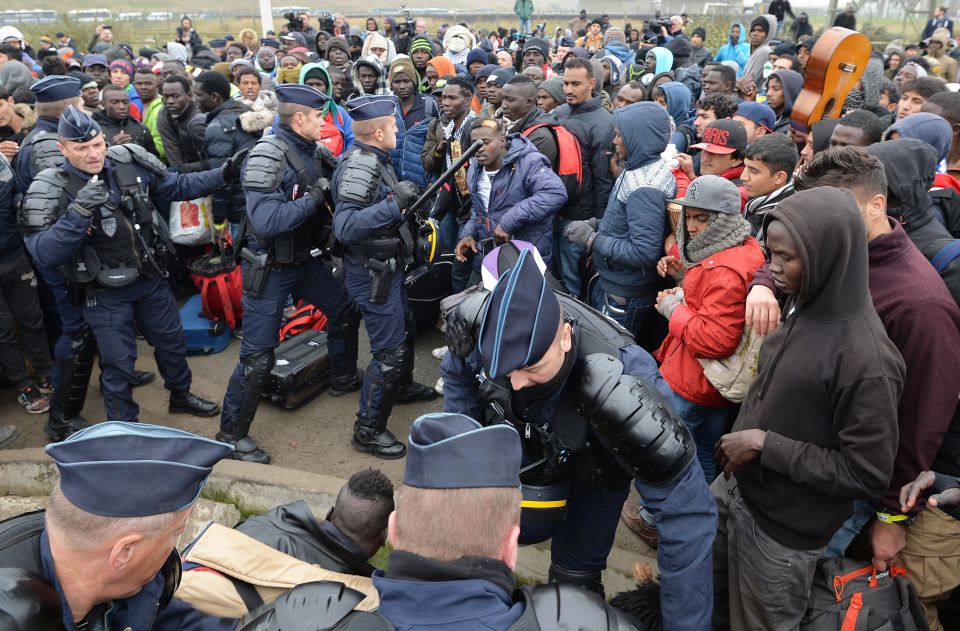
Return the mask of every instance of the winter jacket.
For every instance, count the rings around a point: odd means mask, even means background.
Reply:
[[[771,77],[777,77],[780,81],[783,88],[783,93],[784,101],[774,126],[774,132],[779,133],[789,133],[790,118],[794,101],[799,95],[803,87],[804,81],[803,75],[797,72],[790,70],[779,70],[771,74]]]
[[[693,139],[695,135],[694,125],[695,119],[695,110],[691,111],[691,93],[681,82],[673,81],[660,85],[667,102],[667,111],[673,119],[677,129],[671,134],[671,141],[681,153],[686,152],[689,144],[687,139]]]
[[[19,188],[18,181],[12,166],[2,154],[0,154],[0,262],[5,263],[17,257],[25,252],[23,238],[18,220],[18,205],[15,201]]]
[[[166,108],[161,109],[158,115],[157,123],[158,131],[163,139],[168,165],[178,167],[179,171],[184,173],[205,170],[206,166],[202,160],[202,146],[206,125],[206,116],[191,102],[180,117],[174,118]]]
[[[928,144],[914,138],[901,138],[871,145],[866,149],[883,163],[888,183],[888,214],[902,225],[910,238],[924,256],[929,260],[935,257],[940,251],[956,242],[945,226],[937,221],[932,211],[933,202],[928,192],[932,184],[937,161],[935,150]],[[955,301],[960,305],[960,258],[956,258],[939,273]]]
[[[433,174],[428,175],[423,166],[421,156],[432,119],[439,117],[440,112],[435,100],[431,97],[417,94],[418,105],[408,111],[403,122],[414,121],[412,125],[403,131],[402,139],[398,130],[398,141],[396,149],[392,153],[392,160],[399,180],[408,180],[423,188],[435,179]],[[429,108],[431,114],[426,114]],[[418,115],[414,110],[420,111]]]
[[[478,243],[492,237],[498,225],[513,238],[533,243],[546,261],[552,256],[554,217],[567,201],[566,190],[561,180],[553,171],[547,158],[538,152],[529,140],[520,135],[511,135],[499,169],[490,183],[489,197],[486,208],[478,192],[483,169],[475,161],[471,163],[467,176],[472,203],[470,218],[460,230],[460,240],[471,235]],[[479,271],[483,258],[477,255],[474,259],[474,268]]]
[[[763,41],[757,48],[752,50],[743,71],[743,76],[748,77],[759,87],[761,87],[764,79],[763,74],[764,65],[769,62],[769,56],[773,49],[770,45],[770,41],[776,37],[777,27],[777,21],[774,16],[767,14],[763,16],[768,23],[768,29],[766,37]],[[747,42],[749,42],[749,33],[746,33]]]
[[[202,158],[206,160],[210,169],[221,166],[226,160],[242,149],[252,149],[262,134],[252,134],[244,131],[240,123],[240,115],[251,110],[239,102],[230,100],[206,114],[206,128],[204,134]],[[221,223],[227,218],[233,223],[240,221],[245,213],[245,201],[241,182],[237,181],[213,193],[213,210],[215,223]]]
[[[700,405],[718,408],[731,405],[707,380],[698,358],[724,358],[732,355],[742,338],[745,322],[744,312],[748,289],[754,273],[764,263],[764,255],[755,239],[748,237],[741,245],[721,251],[703,260],[685,271],[683,287],[685,303],[677,307],[669,321],[668,335],[654,356],[661,362],[661,372],[673,391],[687,400]]]
[[[856,14],[848,14],[844,11],[837,14],[832,25],[845,28],[856,31]]]
[[[559,167],[559,150],[555,134],[548,125],[543,125],[524,135],[534,146],[537,150],[547,158],[556,174]],[[534,107],[530,112],[511,126],[507,133],[522,133],[538,124],[544,113],[540,108]]]
[[[692,52],[690,57],[690,61],[702,68],[713,61],[714,59],[712,51],[704,45],[698,48],[696,47],[692,47]]]
[[[666,200],[676,195],[676,184],[666,163],[662,163],[662,170],[657,170],[657,164],[662,162],[660,155],[670,140],[670,127],[668,117],[661,107],[651,102],[640,102],[615,111],[614,117],[627,151],[627,157],[623,172],[615,183],[592,245],[592,257],[598,271],[600,288],[609,293],[621,297],[653,296],[658,291],[660,280],[656,269],[669,228],[666,210]],[[664,174],[658,181],[662,188],[656,187],[644,177],[651,172]],[[636,171],[642,182],[639,186],[635,186],[631,173]]]
[[[765,228],[773,220],[781,221],[799,248],[803,270],[800,290],[783,305],[783,324],[764,339],[760,352],[758,378],[748,391],[733,431],[759,429],[767,431],[760,456],[734,469],[741,495],[760,528],[787,547],[811,550],[824,546],[852,512],[853,500],[879,498],[889,489],[898,437],[896,415],[905,373],[903,360],[888,336],[870,298],[866,233],[854,195],[846,190],[824,187],[795,194],[767,214]]]
[[[719,63],[726,61],[734,61],[738,64],[739,68],[737,76],[742,76],[743,70],[750,55],[749,34],[743,23],[733,23],[728,34],[728,42],[719,48],[715,56],[714,60]],[[735,41],[730,33],[736,25],[740,30],[740,37]]]
[[[931,52],[927,54],[927,59],[931,61],[931,66],[933,69],[933,74],[938,75],[948,82],[955,82],[957,78],[958,63],[948,54],[949,42],[950,36],[945,29],[937,29],[930,39],[941,43],[941,49],[935,53]]]
[[[142,147],[151,153],[157,155],[150,130],[142,124],[131,117],[121,120],[110,118],[103,110],[98,110],[92,117],[100,126],[108,145],[112,145],[114,137],[121,132],[125,132],[132,138],[131,142]]]
[[[570,200],[559,214],[566,219],[583,219],[602,216],[607,204],[612,186],[612,178],[609,163],[613,148],[614,128],[614,120],[611,114],[602,108],[603,98],[599,96],[574,106],[564,103],[545,115],[543,122],[560,124],[567,128],[580,142],[583,165],[583,181],[580,200]]]
[[[653,75],[671,71],[673,64],[673,55],[671,51],[662,47],[654,47],[648,54],[654,55],[656,59],[656,63]]]

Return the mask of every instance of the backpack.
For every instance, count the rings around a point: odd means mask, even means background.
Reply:
[[[284,317],[284,321],[279,333],[279,338],[281,342],[297,334],[307,330],[312,330],[321,331],[325,329],[328,320],[326,315],[320,310],[311,304],[306,303],[301,300],[297,304],[289,313],[285,312]]]
[[[550,128],[558,149],[558,163],[553,168],[554,172],[559,176],[565,187],[569,200],[579,199],[583,182],[583,168],[581,148],[578,139],[566,128],[560,124],[546,123],[536,123],[521,133],[526,139],[534,131],[542,127]]]
[[[821,560],[814,578],[808,607],[800,624],[799,631],[923,631],[928,629],[922,606],[915,587],[906,577],[906,570],[896,565],[891,565],[889,572],[878,574],[872,565],[864,566],[859,562],[843,557]]]
[[[187,264],[187,268],[201,296],[201,302],[204,316],[213,321],[225,319],[229,327],[235,330],[242,319],[242,277],[241,268],[236,263],[229,245],[225,244],[222,249],[215,247],[206,255],[193,259]]]

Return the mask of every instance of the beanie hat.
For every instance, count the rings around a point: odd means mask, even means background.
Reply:
[[[770,25],[765,16],[760,15],[756,17],[751,21],[749,30],[752,31],[755,27],[760,26],[765,33],[769,34]]]
[[[543,56],[545,61],[549,60],[549,44],[545,39],[537,37],[532,37],[527,39],[522,52],[525,53],[529,50],[538,50]]]
[[[539,89],[544,90],[552,98],[557,102],[562,104],[566,102],[565,98],[563,81],[561,77],[553,77],[542,82]]]
[[[611,26],[607,30],[603,38],[603,45],[606,46],[611,41],[618,41],[626,44],[626,36],[623,30],[618,27]]]
[[[467,67],[476,62],[482,62],[485,66],[488,61],[488,56],[486,51],[480,48],[473,48],[468,52],[466,63]]]
[[[788,41],[780,44],[774,48],[774,54],[779,56],[790,55],[795,55],[797,50],[796,44]]]
[[[674,62],[672,66],[677,67],[679,60],[689,58],[692,54],[692,45],[688,39],[679,37],[673,39],[665,44],[664,48],[665,48],[672,53]]]
[[[118,59],[111,62],[109,66],[110,71],[117,69],[124,70],[132,80],[134,73],[134,67],[130,62],[123,59]]]
[[[478,72],[476,76],[476,80],[483,79],[488,79],[493,72],[497,70],[500,66],[493,64],[488,64],[481,68]]]
[[[327,41],[325,52],[328,55],[331,48],[339,48],[348,55],[350,54],[349,46],[346,39],[341,36],[331,38],[328,42]]]
[[[698,35],[702,38],[700,39],[706,40],[707,35],[706,30],[702,27],[696,27],[695,29],[694,27],[692,34],[694,35]]]

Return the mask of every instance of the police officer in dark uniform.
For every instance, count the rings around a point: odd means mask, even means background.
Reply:
[[[63,113],[58,128],[60,147],[66,159],[62,167],[39,172],[22,202],[21,217],[28,252],[39,267],[58,270],[67,282],[75,304],[82,304],[83,318],[96,337],[102,371],[101,389],[109,419],[137,422],[140,411],[130,392],[135,382],[136,326],[155,350],[155,356],[166,387],[170,391],[169,412],[214,417],[220,407],[189,392],[192,378],[186,359],[185,338],[175,299],[158,263],[167,244],[159,226],[153,223],[154,203],[201,197],[239,177],[240,155],[228,161],[223,167],[205,172],[181,175],[169,172],[158,159],[135,145],[119,145],[107,149],[100,126],[85,113],[70,105]]]
[[[149,631],[155,627],[159,612],[166,608],[180,580],[180,557],[174,546],[214,464],[229,455],[233,447],[175,429],[143,424],[105,422],[83,430],[62,442],[49,445],[46,450],[58,467],[60,475],[46,510],[23,514],[0,523],[0,568],[15,568],[32,573],[55,589],[66,631]],[[185,611],[180,619],[182,628],[197,628],[204,618],[197,611]],[[45,625],[31,629],[56,629]],[[27,605],[31,594],[24,594]]]
[[[519,430],[527,469],[522,482],[533,491],[565,489],[566,510],[547,528],[524,515],[520,542],[531,543],[552,537],[551,581],[577,584],[602,594],[601,570],[605,568],[631,478],[655,520],[661,537],[658,549],[662,611],[666,629],[709,630],[712,607],[712,543],[717,527],[716,507],[695,456],[695,446],[687,430],[674,418],[664,402],[666,392],[654,360],[622,328],[575,299],[551,292],[543,275],[544,266],[535,249],[525,249],[512,259],[501,255],[514,246],[511,242],[489,253],[483,268],[501,273],[492,291],[469,292],[446,316],[448,352],[441,365],[445,410],[483,419],[485,424],[508,424]]]
[[[235,459],[263,463],[269,462],[270,457],[248,434],[273,364],[283,310],[289,298],[301,298],[321,309],[328,316],[327,332],[331,369],[330,394],[337,397],[360,388],[357,368],[359,312],[342,284],[318,256],[330,229],[329,180],[337,163],[328,150],[317,144],[324,124],[322,112],[328,97],[308,86],[288,83],[277,87],[279,123],[276,134],[260,140],[249,155],[242,180],[246,198],[248,234],[247,245],[242,250],[244,330],[239,363],[232,376],[225,397],[218,439],[235,445]]]
[[[66,283],[62,275],[56,270],[42,266],[34,259],[38,274],[50,297],[45,305],[45,318],[58,318],[60,334],[53,348],[55,390],[50,400],[50,408],[44,429],[50,440],[59,441],[89,424],[81,416],[97,351],[93,332],[83,319],[82,310],[68,300]],[[16,164],[22,192],[26,190],[37,174],[45,169],[62,166],[65,157],[58,147],[58,123],[63,110],[70,105],[82,106],[80,80],[69,76],[53,75],[35,83],[31,88],[37,100],[38,119],[35,127],[25,139],[17,156]],[[154,372],[134,370],[136,387],[155,380]],[[46,296],[41,285],[41,297]]]
[[[361,310],[373,356],[363,380],[357,421],[354,428],[352,444],[355,449],[386,459],[402,458],[407,449],[386,427],[394,402],[429,401],[436,397],[434,390],[413,381],[413,348],[415,328],[403,285],[404,267],[411,262],[415,245],[414,234],[404,213],[418,195],[418,187],[407,181],[398,181],[389,155],[396,145],[396,99],[392,96],[364,96],[347,102],[356,141],[337,169],[331,186],[335,202],[334,235],[344,249],[343,263],[347,288]]]

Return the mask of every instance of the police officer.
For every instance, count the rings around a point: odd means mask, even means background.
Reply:
[[[535,249],[526,249],[512,258],[502,255],[515,245],[507,243],[488,255],[483,268],[501,273],[491,293],[470,293],[446,317],[449,352],[441,364],[445,410],[483,419],[486,424],[507,423],[519,430],[526,463],[524,484],[552,491],[567,488],[565,520],[561,514],[549,530],[523,515],[521,541],[529,544],[552,536],[551,581],[580,585],[602,594],[601,573],[613,543],[621,509],[632,477],[648,509],[654,514],[661,535],[657,559],[661,572],[661,605],[665,629],[709,630],[712,607],[711,545],[717,528],[716,508],[695,455],[695,446],[688,432],[664,405],[664,384],[651,357],[624,330],[577,300],[551,292],[543,275],[544,265]]]
[[[415,329],[403,286],[404,268],[412,259],[414,240],[405,212],[418,195],[417,187],[410,182],[397,180],[389,155],[396,145],[396,97],[368,95],[354,99],[347,104],[356,141],[337,168],[332,185],[335,204],[334,235],[345,250],[343,258],[346,286],[362,312],[373,356],[363,380],[357,421],[354,428],[352,444],[355,449],[386,459],[404,457],[406,448],[386,427],[394,402],[429,401],[437,395],[432,389],[413,381],[413,350]]]
[[[174,546],[215,463],[229,455],[233,447],[175,429],[143,424],[105,422],[83,430],[62,442],[49,445],[46,450],[59,469],[59,478],[51,494],[47,510],[28,513],[0,523],[0,567],[28,570],[56,589],[62,611],[62,625],[68,631],[79,629],[94,631],[152,630],[159,611],[167,606],[180,580],[180,557]],[[186,612],[182,621],[200,621],[200,614]]]
[[[324,124],[322,112],[328,97],[306,85],[287,84],[276,87],[280,121],[276,134],[259,140],[246,163],[243,180],[248,216],[248,245],[242,249],[244,332],[238,363],[226,391],[218,439],[235,445],[234,459],[267,464],[271,458],[248,434],[273,364],[283,310],[289,298],[302,299],[320,308],[328,317],[327,331],[331,371],[330,394],[337,397],[361,388],[357,369],[359,313],[341,281],[334,278],[329,268],[316,256],[323,245],[325,227],[329,236],[329,179],[337,163],[328,150],[317,144]]]
[[[42,282],[47,288],[53,304],[45,304],[45,318],[58,318],[60,333],[53,349],[54,369],[52,375],[55,385],[44,430],[51,440],[59,441],[88,425],[81,415],[84,405],[97,349],[93,332],[83,319],[82,310],[69,301],[64,277],[56,270],[42,266],[35,258],[34,264]],[[37,100],[36,106],[38,117],[36,126],[25,139],[16,160],[18,178],[21,182],[21,190],[25,192],[37,173],[47,168],[63,166],[64,156],[58,146],[58,124],[62,112],[71,105],[82,106],[80,80],[70,76],[54,75],[37,82],[30,88]],[[153,372],[134,370],[135,387],[154,381],[155,376]],[[41,297],[46,296],[41,286]]]
[[[42,170],[31,185],[22,203],[21,218],[29,254],[40,267],[60,270],[77,305],[82,304],[83,320],[91,327],[99,348],[102,372],[101,389],[109,419],[136,422],[140,412],[130,393],[135,382],[136,326],[153,347],[160,372],[170,392],[169,412],[214,417],[220,407],[190,393],[192,377],[186,361],[185,338],[174,296],[157,261],[162,259],[160,250],[167,246],[153,219],[155,198],[158,202],[198,198],[239,177],[239,155],[220,168],[199,173],[181,175],[169,172],[159,160],[136,145],[118,145],[108,150],[100,126],[81,110],[70,105],[63,113],[58,127],[59,145],[66,159],[62,167]]]

